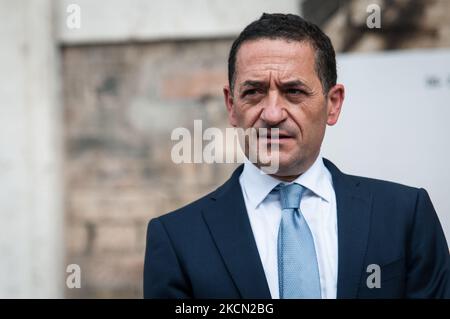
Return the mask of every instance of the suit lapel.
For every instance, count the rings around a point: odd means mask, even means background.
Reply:
[[[364,259],[366,251],[370,226],[371,206],[372,198],[370,193],[364,190],[360,183],[339,171],[330,161],[324,159],[324,163],[331,173],[333,180],[333,186],[336,194],[338,233],[338,269],[337,298],[357,298],[358,288],[362,281],[365,270],[364,265]]]
[[[239,177],[243,168],[242,164],[233,174],[229,181],[211,195],[212,203],[208,208],[203,211],[203,215],[218,249],[231,276],[242,297],[248,299],[271,299],[270,292],[251,227],[246,208],[239,181]]]

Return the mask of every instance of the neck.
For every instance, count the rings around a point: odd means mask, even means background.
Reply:
[[[288,176],[280,176],[273,174],[269,175],[281,181],[287,182],[291,182],[293,181],[301,175],[302,173],[301,174]]]

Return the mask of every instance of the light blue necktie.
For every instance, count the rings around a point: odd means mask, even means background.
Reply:
[[[278,234],[278,263],[279,285],[279,293],[281,299],[302,299],[304,298],[317,299],[321,298],[320,280],[317,260],[313,236],[304,217],[299,209],[301,197],[304,189],[301,185],[293,183],[288,185],[278,185],[275,190],[279,189],[282,209],[282,216]]]

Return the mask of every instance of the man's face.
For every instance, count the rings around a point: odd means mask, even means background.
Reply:
[[[243,42],[237,54],[234,88],[232,93],[227,85],[224,92],[231,125],[243,128],[279,128],[279,139],[259,137],[259,143],[279,143],[279,171],[276,175],[280,177],[297,176],[305,171],[314,161],[319,153],[321,144],[325,133],[326,124],[336,124],[343,98],[343,87],[339,85],[330,90],[331,95],[325,96],[318,76],[315,69],[315,50],[306,42],[266,39]]]

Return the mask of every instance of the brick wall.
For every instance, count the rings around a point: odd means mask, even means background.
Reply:
[[[149,219],[180,207],[212,190],[226,180],[235,166],[231,165],[173,164],[170,158],[171,147],[177,142],[170,140],[172,130],[177,127],[185,127],[192,130],[194,119],[202,119],[204,127],[227,127],[227,118],[222,95],[222,88],[227,79],[226,64],[230,41],[212,41],[69,47],[63,49],[63,65],[65,124],[66,222],[67,264],[80,264],[82,272],[82,288],[67,290],[67,297],[142,297],[142,277],[146,228]]]

